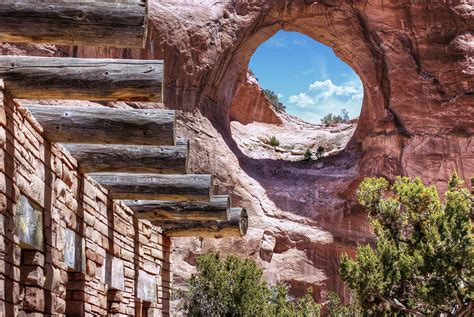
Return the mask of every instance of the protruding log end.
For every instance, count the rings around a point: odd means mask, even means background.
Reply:
[[[230,212],[231,216],[229,220],[217,221],[189,221],[177,222],[163,225],[161,222],[152,222],[153,224],[162,226],[164,234],[170,237],[210,237],[214,238],[229,237],[241,237],[247,234],[248,228],[248,214],[245,208],[231,208]]]
[[[230,201],[230,197],[226,195],[211,196],[210,201],[169,201],[147,200],[127,200],[123,201],[125,205],[132,209],[136,218],[149,220],[161,225],[172,224],[181,221],[202,221],[225,220],[229,220]]]
[[[248,214],[246,209],[244,208],[231,208],[233,209],[240,210],[240,216],[238,220],[239,224],[240,234],[240,236],[244,236],[247,234],[248,228]]]
[[[172,110],[154,109],[124,109],[101,107],[76,107],[31,105],[26,105],[26,107],[37,122],[42,126],[46,139],[51,142],[87,144],[149,145],[158,146],[175,146],[176,142],[175,136],[176,124],[176,111]]]
[[[27,0],[18,1],[8,0],[1,0],[0,5],[0,42],[7,42],[91,46],[98,46],[132,48],[144,48],[147,32],[148,10],[147,1],[49,1]]]
[[[110,198],[124,200],[153,200],[176,201],[209,201],[212,196],[213,182],[213,175],[207,175],[198,174],[176,175],[144,174],[120,173],[91,173],[87,174],[108,190]]]
[[[79,166],[79,170],[83,173],[108,172],[135,173],[179,174],[186,174],[187,170],[188,152],[188,144],[173,146],[126,145],[118,144],[85,144],[63,143],[62,145],[66,148],[77,161]]]
[[[17,56],[0,56],[0,75],[4,80],[8,91],[14,98],[39,100],[40,99],[52,99],[110,101],[128,101],[163,102],[163,60],[102,59]]]
[[[181,147],[186,149],[186,159],[184,165],[185,173],[187,173],[189,169],[189,159],[190,147],[190,143],[189,139],[180,137],[175,137],[175,144],[177,147]],[[175,127],[176,125],[176,115],[175,117]]]

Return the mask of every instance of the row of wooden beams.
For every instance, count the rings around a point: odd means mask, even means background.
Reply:
[[[247,233],[248,227],[248,219],[247,210],[240,208],[230,208],[230,218],[227,220],[201,221],[179,221],[172,223],[164,221],[152,221],[152,223],[163,227],[163,232],[170,237],[212,237],[243,236]]]
[[[195,174],[177,175],[142,174],[122,173],[92,173],[87,174],[108,190],[110,198],[124,200],[148,200],[181,201],[209,201],[212,195],[213,185],[213,177],[210,175],[201,175]]]
[[[182,201],[178,202],[174,201],[137,200],[123,202],[135,212],[135,217],[152,221],[172,222],[179,221],[191,221],[214,220],[226,220],[230,219],[230,213],[231,203],[230,196],[226,195],[213,195],[208,202],[200,201]]]
[[[3,78],[7,92],[13,97],[23,99],[65,99],[88,100],[117,101],[147,101],[162,102],[163,70],[163,62],[159,60],[152,61],[142,60],[64,58],[35,57],[24,56],[0,56],[0,78]]]
[[[81,172],[87,173],[108,190],[110,199],[133,200],[125,202],[135,211],[138,218],[151,220],[155,224],[163,226],[165,234],[172,237],[189,236],[244,236],[248,226],[247,212],[240,208],[230,208],[229,196],[212,196],[213,180],[212,175],[169,175],[173,173],[187,173],[188,142],[175,142],[175,112],[165,110],[139,110],[102,108],[74,108],[39,106],[32,105],[27,108],[43,128],[46,138],[51,142],[61,142],[76,157]],[[96,60],[56,58],[16,57],[0,56],[0,77],[4,78],[7,90],[13,97],[28,99],[140,100],[161,102],[163,69],[161,61],[149,62],[120,60]]]
[[[123,109],[100,107],[68,107],[25,105],[42,127],[46,137],[50,142],[69,143],[106,144],[158,145],[175,145],[175,137],[176,115],[174,110]]]
[[[79,171],[83,173],[106,172],[150,173],[165,174],[187,174],[188,148],[188,140],[177,142],[177,146],[164,146],[160,147],[156,146],[128,145],[104,144],[62,144],[68,151],[78,162]]]
[[[45,0],[41,1],[35,0],[2,0],[0,4],[0,42],[36,43],[48,44],[84,45],[135,48],[143,48],[145,43],[147,24],[147,1],[120,0],[110,1],[71,1]]]

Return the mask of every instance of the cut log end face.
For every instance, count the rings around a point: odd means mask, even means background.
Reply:
[[[247,234],[248,228],[248,215],[247,210],[243,208],[241,212],[241,215],[239,220],[239,224],[241,235],[241,236],[245,236]]]

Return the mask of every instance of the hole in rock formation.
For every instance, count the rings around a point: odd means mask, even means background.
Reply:
[[[355,131],[360,113],[364,93],[361,81],[355,71],[336,56],[332,49],[301,33],[293,32],[279,31],[257,48],[250,61],[246,79],[238,88],[231,104],[230,114],[232,134],[243,153],[254,159],[275,159],[293,161],[307,161],[320,159],[340,153],[346,146]]]

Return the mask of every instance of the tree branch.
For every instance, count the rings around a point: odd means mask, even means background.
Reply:
[[[403,304],[398,301],[396,302],[388,300],[380,296],[378,297],[384,302],[391,306],[399,310],[404,312],[413,314],[417,316],[425,316],[425,314],[415,309],[405,307]]]

